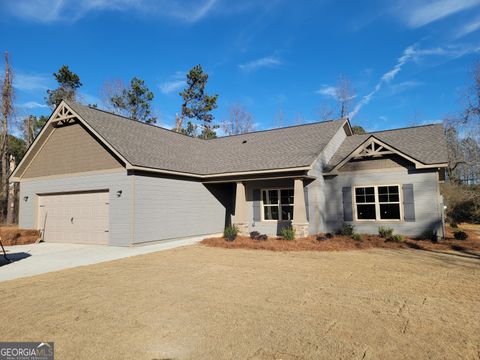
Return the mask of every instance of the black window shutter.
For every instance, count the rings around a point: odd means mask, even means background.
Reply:
[[[404,220],[407,221],[415,221],[415,214],[414,197],[413,184],[405,184],[402,186],[403,192],[403,196],[404,216]]]
[[[352,188],[350,187],[343,187],[342,189],[343,203],[343,220],[346,221],[353,221],[353,217],[352,198]]]
[[[253,220],[256,221],[261,221],[261,194],[259,189],[254,189],[253,192]]]

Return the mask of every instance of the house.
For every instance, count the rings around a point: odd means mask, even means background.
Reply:
[[[443,206],[439,189],[447,162],[446,146],[442,125],[430,125],[383,131],[360,135],[353,135],[348,118],[206,140],[194,138],[68,101],[62,101],[12,174],[11,181],[20,183],[19,227],[41,229],[46,242],[96,243],[123,246],[163,240],[221,233],[227,224],[235,223],[244,234],[253,231],[274,235],[284,226],[294,226],[298,236],[337,230],[344,223],[353,224],[359,233],[376,233],[379,226],[389,226],[400,234],[419,235],[426,231],[434,231],[441,236]]]

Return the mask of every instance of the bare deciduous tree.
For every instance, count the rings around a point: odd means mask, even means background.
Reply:
[[[338,105],[339,115],[340,118],[343,118],[347,116],[351,107],[353,100],[355,97],[355,91],[353,87],[351,82],[345,75],[341,74],[339,77],[335,91],[336,100]]]
[[[275,126],[276,128],[280,128],[284,126],[285,122],[285,116],[284,112],[282,108],[279,108],[275,116]]]
[[[226,135],[234,135],[251,132],[255,130],[255,127],[252,114],[247,111],[245,107],[241,104],[232,104],[229,109],[229,119],[223,122],[224,123],[220,126]]]
[[[475,64],[475,65],[472,71],[472,76],[470,84],[467,88],[467,90],[465,98],[466,106],[465,110],[463,114],[463,122],[467,124],[474,125],[478,125],[480,122],[480,61]]]
[[[5,70],[1,92],[2,94],[2,115],[2,125],[0,142],[1,152],[1,164],[2,168],[1,179],[1,206],[2,218],[8,222],[6,223],[12,222],[13,214],[10,213],[8,205],[9,189],[9,184],[8,180],[10,167],[9,164],[8,150],[9,138],[9,122],[10,118],[13,114],[13,95],[12,72],[9,64],[8,51],[5,54]]]
[[[318,117],[320,121],[324,121],[331,120],[333,117],[334,111],[331,106],[329,106],[326,102],[322,102],[316,112]]]
[[[106,80],[103,84],[100,90],[99,95],[104,107],[109,111],[117,114],[121,114],[121,111],[116,107],[112,103],[111,99],[120,96],[126,88],[125,83],[120,79],[114,79],[112,80]]]

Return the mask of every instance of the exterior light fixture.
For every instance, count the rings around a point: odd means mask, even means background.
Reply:
[[[28,200],[28,196],[24,196],[23,198],[24,202],[27,202]]]
[[[118,190],[116,193],[116,195],[118,198],[121,197],[122,193],[122,190]]]

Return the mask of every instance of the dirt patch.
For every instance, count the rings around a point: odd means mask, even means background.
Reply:
[[[60,359],[377,359],[406,359],[476,359],[480,350],[480,323],[477,316],[480,303],[480,261],[452,254],[448,255],[416,250],[380,250],[329,252],[281,252],[219,249],[202,246],[191,246],[33,277],[0,283],[1,332],[5,341],[55,341],[56,356]]]
[[[39,230],[25,229],[20,229],[15,226],[0,226],[0,239],[4,246],[21,245],[30,244],[35,243],[38,239],[40,235]]]
[[[266,240],[254,240],[244,236],[239,236],[233,241],[227,241],[222,237],[210,238],[204,239],[201,243],[207,246],[231,249],[255,249],[277,251],[341,251],[369,249],[375,248],[394,249],[410,248],[420,250],[461,251],[466,251],[477,252],[480,258],[480,238],[473,229],[463,228],[469,236],[467,240],[458,240],[454,239],[452,230],[448,226],[446,239],[435,243],[429,240],[421,240],[406,238],[401,242],[390,241],[375,235],[362,235],[361,241],[355,240],[348,236],[344,236],[336,235],[331,238],[327,238],[322,235],[322,240],[318,240],[316,235],[288,241],[277,237],[270,237]]]

